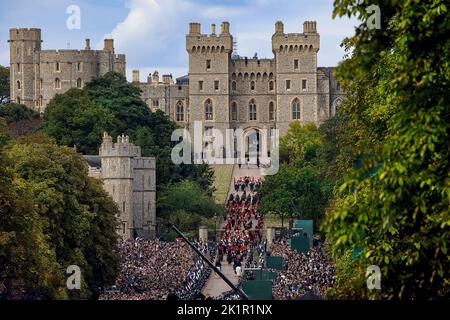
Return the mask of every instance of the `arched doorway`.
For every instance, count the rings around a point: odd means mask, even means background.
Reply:
[[[249,129],[245,131],[245,156],[247,160],[249,159],[251,163],[256,164],[257,160],[261,157],[261,153],[262,149],[261,142],[262,139],[260,130],[256,128],[249,128]]]

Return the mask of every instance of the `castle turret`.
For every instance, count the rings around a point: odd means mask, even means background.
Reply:
[[[110,52],[114,52],[114,40],[112,39],[104,39],[104,49],[102,50]]]
[[[130,143],[128,137],[124,135],[119,136],[116,143],[112,143],[112,138],[105,132],[99,154],[101,158],[102,178],[105,190],[110,194],[119,207],[120,213],[119,219],[120,223],[118,230],[123,239],[130,239],[133,235],[133,185],[134,173],[133,169],[135,157],[140,157],[141,153],[140,148]]]
[[[201,34],[201,23],[190,23],[189,32],[186,36],[186,48],[189,55],[189,86],[191,113],[194,114],[202,115],[202,119],[206,126],[208,121],[215,122],[214,127],[225,132],[229,118],[229,73],[231,60],[231,56],[233,49],[233,38],[229,31],[229,23],[224,21],[221,25],[221,33],[217,36],[215,24],[211,26],[211,34]],[[204,112],[207,108],[208,112]]]
[[[275,26],[275,32],[272,38],[272,49],[275,56],[277,75],[276,81],[277,103],[280,109],[278,114],[280,115],[279,122],[285,122],[279,128],[284,131],[283,125],[286,126],[292,121],[297,120],[303,123],[310,122],[317,122],[317,101],[312,94],[317,92],[317,54],[320,48],[320,37],[316,30],[316,21],[305,21],[303,24],[303,33],[285,33],[283,23],[278,21]]]
[[[140,74],[139,70],[133,70],[132,73],[132,81],[135,83],[139,83],[140,81]]]
[[[39,73],[39,53],[41,49],[41,29],[10,29],[10,36],[9,40],[10,48],[10,93],[11,101],[23,104],[30,108],[35,109],[39,107],[35,102],[38,101],[39,93],[36,89],[36,77]]]

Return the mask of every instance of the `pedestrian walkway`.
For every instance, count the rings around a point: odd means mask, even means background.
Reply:
[[[233,289],[221,278],[213,271],[212,271],[211,275],[206,284],[202,292],[205,297],[218,297],[224,293]],[[239,277],[235,275],[232,265],[228,265],[225,260],[222,264],[222,272],[233,284],[237,285],[239,281]]]
[[[232,289],[228,284],[213,271],[212,270],[210,277],[207,282],[202,292],[206,297],[218,297]],[[235,193],[234,186],[234,178],[238,178],[247,176],[250,177],[260,178],[261,170],[255,165],[250,165],[249,167],[246,165],[242,165],[240,169],[236,164],[233,170],[233,176],[231,180],[229,189],[227,199],[231,193]],[[222,272],[225,276],[229,278],[231,282],[235,285],[239,283],[239,277],[235,273],[232,265],[228,265],[225,259],[222,263]],[[226,223],[222,221],[220,229],[224,229]],[[254,221],[254,225],[256,225],[256,221]]]

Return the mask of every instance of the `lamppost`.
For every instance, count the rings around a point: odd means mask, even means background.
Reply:
[[[214,214],[215,226],[215,233],[214,231],[215,239],[214,237],[216,244],[217,242],[217,213]]]

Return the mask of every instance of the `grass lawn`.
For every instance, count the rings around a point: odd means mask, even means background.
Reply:
[[[226,199],[228,194],[230,184],[232,179],[233,171],[233,165],[211,165],[211,167],[214,171],[214,184],[213,184],[216,189],[217,190],[213,193],[217,203],[225,204]]]
[[[278,215],[269,214],[264,216],[264,226],[265,228],[270,227],[280,227],[282,226],[281,219]],[[285,218],[284,221],[284,227],[288,227],[289,226],[289,222],[288,218]]]

